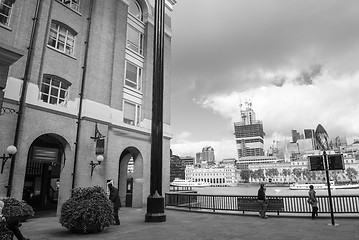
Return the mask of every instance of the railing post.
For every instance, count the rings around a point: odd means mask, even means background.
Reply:
[[[190,211],[191,209],[191,195],[188,195],[188,205]]]
[[[212,200],[213,207],[212,205],[213,211],[214,213],[215,211],[215,197],[213,194],[212,198],[213,202]]]

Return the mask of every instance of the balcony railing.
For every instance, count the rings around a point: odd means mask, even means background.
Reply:
[[[249,210],[240,209],[239,202],[244,199],[256,199],[256,196],[225,195],[204,195],[192,193],[170,192],[165,194],[165,201],[166,207],[173,207],[196,211],[197,210],[207,210],[215,212],[218,211],[225,211],[243,213],[248,211],[255,212],[259,212],[255,209]],[[309,213],[312,211],[311,207],[307,202],[308,197],[304,196],[268,196],[269,201],[279,202],[283,204],[281,210],[268,208],[268,212],[277,212],[278,214],[283,213]],[[332,196],[333,208],[333,213],[348,214],[353,214],[359,217],[359,195],[346,195],[344,196]],[[318,198],[319,213],[331,213],[329,199],[327,196],[319,196]]]

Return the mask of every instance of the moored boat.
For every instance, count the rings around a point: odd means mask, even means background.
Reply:
[[[172,186],[185,187],[209,187],[210,185],[210,183],[202,182],[197,182],[189,180],[182,179],[176,178],[175,179],[170,185]]]
[[[290,185],[289,189],[292,190],[309,190],[309,186],[312,185],[313,185],[314,189],[319,190],[324,190],[328,189],[327,186],[327,184],[323,183],[296,183],[291,185]],[[336,185],[334,181],[330,181],[330,188],[333,189],[348,189],[359,188],[359,184],[352,184],[340,185]]]

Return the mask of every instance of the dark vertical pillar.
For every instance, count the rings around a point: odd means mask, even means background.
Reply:
[[[325,168],[326,173],[327,185],[329,200],[328,198],[330,208],[331,218],[331,223],[333,226],[335,225],[333,209],[333,205],[331,192],[330,179],[329,173],[328,160],[328,154],[327,156],[325,149],[323,152]]]
[[[164,21],[165,7],[164,0],[155,0],[154,36],[153,83],[152,117],[151,138],[152,139],[151,146],[151,160],[150,183],[150,194],[147,199],[147,212],[145,218],[145,222],[162,222],[166,221],[166,216],[164,212],[164,199],[162,195],[162,181],[163,135],[163,88],[164,66]]]

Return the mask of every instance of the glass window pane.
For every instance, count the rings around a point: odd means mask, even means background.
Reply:
[[[44,93],[49,93],[49,86],[45,84],[42,84],[41,88],[41,92]]]
[[[135,121],[135,116],[136,106],[133,104],[126,102],[125,101],[124,108],[124,118]]]
[[[47,103],[48,101],[48,95],[44,94],[41,95],[41,100],[42,100]]]
[[[130,80],[134,82],[137,82],[137,67],[134,65],[128,62],[127,61],[126,70],[126,79]]]
[[[43,79],[43,83],[50,84],[51,79],[47,77]]]
[[[59,87],[60,85],[60,81],[55,79],[52,79],[52,83],[50,83],[54,86]]]
[[[58,91],[60,91],[56,88],[51,88],[51,95],[57,97],[58,95]]]
[[[50,97],[50,99],[49,103],[52,104],[57,104],[57,98],[53,97]]]
[[[129,9],[129,13],[130,13],[138,19],[142,21],[142,9],[141,9],[139,4],[135,0],[131,0],[130,2]]]
[[[60,98],[65,98],[66,94],[66,91],[62,90],[60,90]]]

